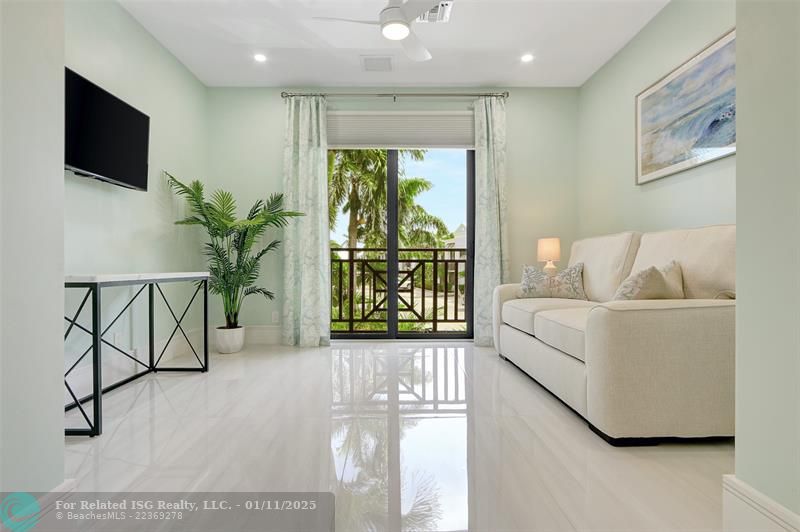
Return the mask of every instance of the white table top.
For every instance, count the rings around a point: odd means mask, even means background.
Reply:
[[[167,272],[163,273],[139,273],[117,274],[91,274],[69,275],[65,276],[65,283],[86,283],[109,284],[139,284],[153,282],[170,282],[196,280],[201,280],[209,278],[209,272]]]

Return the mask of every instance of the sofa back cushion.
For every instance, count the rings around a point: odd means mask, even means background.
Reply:
[[[662,231],[642,234],[638,252],[632,268],[634,272],[654,266],[660,267],[674,260],[680,264],[683,275],[684,292],[687,299],[707,299],[735,297],[735,257],[736,225],[718,225],[692,229]]]
[[[569,262],[569,266],[579,263],[584,263],[583,276],[584,290],[589,301],[606,302],[611,300],[622,281],[630,274],[632,265],[638,249],[640,234],[634,231],[589,238],[577,241],[572,244]]]

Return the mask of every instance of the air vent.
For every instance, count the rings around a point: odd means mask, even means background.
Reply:
[[[363,71],[372,72],[387,72],[392,71],[392,58],[389,56],[361,56]]]
[[[441,1],[430,10],[418,17],[415,21],[422,23],[445,23],[449,21],[452,9],[453,1]]]

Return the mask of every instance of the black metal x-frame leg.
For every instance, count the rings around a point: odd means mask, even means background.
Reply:
[[[65,334],[65,342],[75,326],[86,331],[77,321],[90,295],[92,300],[92,329],[90,333],[92,337],[92,344],[67,371],[64,376],[65,387],[74,401],[65,407],[65,411],[78,407],[87,424],[87,428],[65,428],[65,435],[83,435],[94,436],[102,433],[102,373],[98,370],[101,366],[101,314],[100,310],[101,300],[100,287],[95,283],[81,288],[87,288],[87,292],[72,319],[65,317],[70,324]],[[67,381],[68,376],[78,364],[91,350],[92,354],[93,374],[92,393],[84,398],[78,399]],[[91,421],[82,405],[82,404],[92,399],[93,415]]]
[[[189,337],[183,329],[183,320],[191,307],[201,288],[203,289],[203,321],[208,322],[208,281],[197,282],[197,288],[179,318],[176,314],[158,283],[151,283],[150,288],[150,308],[153,312],[153,289],[155,288],[175,321],[175,326],[155,362],[151,359],[150,366],[153,371],[208,371],[208,327],[203,328],[204,339],[203,344],[203,360],[201,360]],[[158,365],[167,349],[178,331],[180,331],[201,367],[159,367]],[[153,321],[151,314],[150,325],[151,353],[153,353],[154,344]]]
[[[69,323],[64,338],[65,342],[74,328],[92,336],[92,343],[65,372],[64,381],[66,389],[73,401],[65,406],[65,411],[78,408],[88,427],[82,428],[65,428],[65,436],[94,436],[102,434],[102,395],[152,372],[161,371],[194,371],[207,372],[209,368],[208,337],[208,282],[206,278],[197,282],[197,288],[180,316],[176,315],[157,281],[145,283],[106,327],[102,329],[101,285],[97,283],[66,283],[65,288],[85,288],[86,292],[74,315],[64,319]],[[148,290],[149,361],[145,363],[110,342],[103,337],[133,304],[146,287]],[[102,383],[102,364],[101,357],[102,345],[106,345],[140,365],[146,369],[103,388]],[[183,321],[202,288],[203,294],[203,358],[201,359],[182,326]],[[179,330],[188,344],[199,365],[192,367],[159,367],[162,358],[175,335]],[[159,292],[176,325],[156,360],[155,354],[155,289]],[[78,399],[67,379],[77,365],[91,352],[92,354],[92,393]],[[90,297],[92,301],[92,326],[90,330],[77,322]],[[92,400],[92,418],[90,419],[82,404]]]

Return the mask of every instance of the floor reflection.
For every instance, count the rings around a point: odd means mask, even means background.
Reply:
[[[268,346],[252,347],[237,355],[214,357],[208,374],[152,374],[104,396],[104,434],[97,438],[66,438],[65,478],[75,479],[77,491],[172,491],[335,492],[337,507],[337,532],[378,531],[572,532],[577,531],[717,531],[721,529],[721,475],[733,472],[733,447],[730,443],[674,444],[651,447],[613,448],[591,432],[583,420],[524,374],[489,350],[462,343],[363,342],[318,349],[303,349]]]
[[[337,498],[337,530],[401,530],[405,531],[464,530],[468,528],[469,502],[467,465],[469,443],[467,438],[469,389],[465,368],[468,358],[463,347],[400,348],[383,351],[372,348],[344,347],[332,349],[333,365],[333,390],[331,446],[336,472],[336,485],[332,486]]]

